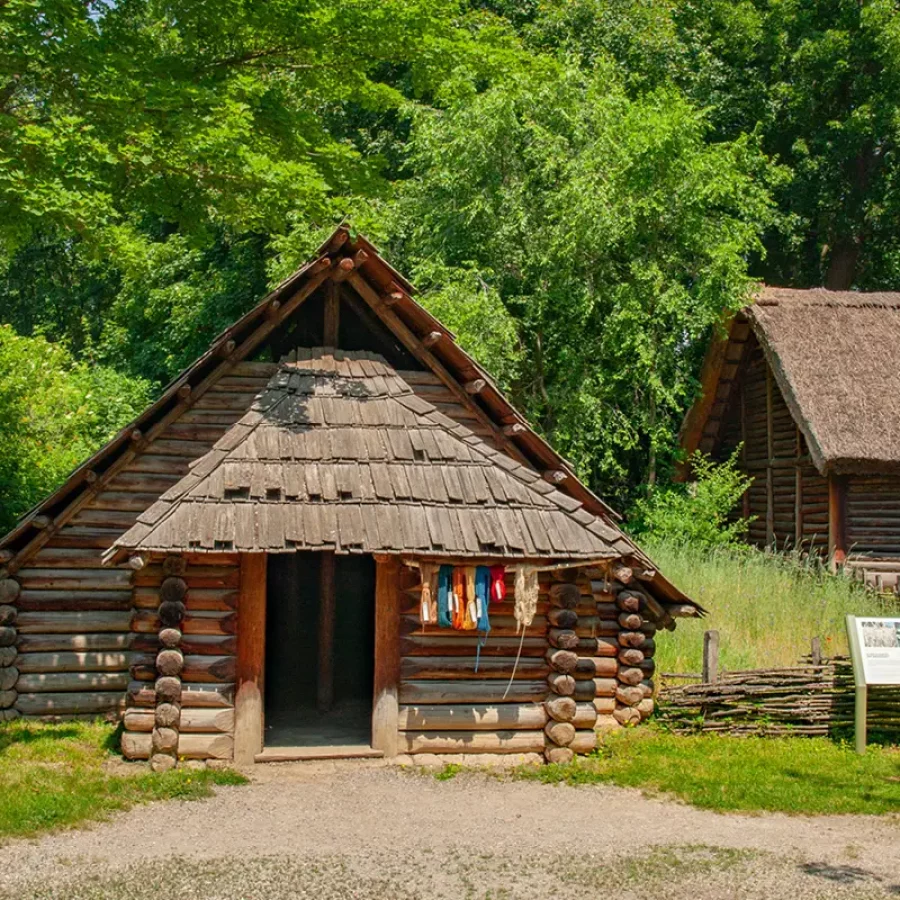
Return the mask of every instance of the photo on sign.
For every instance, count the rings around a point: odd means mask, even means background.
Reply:
[[[863,644],[865,648],[900,648],[900,623],[892,622],[863,622],[862,634],[863,638]]]

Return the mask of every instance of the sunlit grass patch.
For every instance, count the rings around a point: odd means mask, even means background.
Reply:
[[[573,764],[521,768],[516,776],[551,783],[582,784],[606,783],[641,789],[653,794],[670,795],[700,807],[722,811],[779,812],[802,814],[900,814],[900,749],[872,747],[861,757],[848,746],[822,738],[791,738],[731,737],[719,735],[677,736],[654,727],[644,726],[607,736],[593,755],[575,760]]]
[[[167,799],[190,800],[210,796],[212,784],[243,784],[246,779],[231,770],[179,769],[157,775],[141,765],[126,774],[109,771],[110,764],[116,760],[115,728],[109,724],[78,721],[49,724],[17,721],[0,726],[0,840],[16,836],[30,836],[46,830],[104,818],[114,811],[126,809],[138,802]]]

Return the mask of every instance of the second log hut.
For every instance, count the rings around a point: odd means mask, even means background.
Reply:
[[[702,375],[701,396],[687,415],[682,430],[682,444],[687,453],[697,450],[723,461],[740,446],[739,465],[753,480],[737,512],[752,519],[747,539],[761,547],[816,553],[852,570],[874,588],[896,593],[900,579],[900,410],[892,408],[900,393],[900,293],[869,293],[763,287],[753,303],[734,317],[709,348]]]
[[[579,481],[564,460],[529,427],[481,368],[414,298],[412,286],[364,239],[339,228],[311,261],[226,331],[132,424],[90,459],[0,542],[0,718],[106,715],[124,719],[123,751],[162,770],[185,758],[247,762],[318,757],[480,753],[538,754],[557,762],[594,747],[596,727],[637,723],[652,712],[655,632],[702,611],[663,576],[617,525],[617,515]],[[473,576],[483,585],[488,572],[493,595],[476,627],[448,628],[422,615],[422,594],[433,595],[445,577],[469,600]]]

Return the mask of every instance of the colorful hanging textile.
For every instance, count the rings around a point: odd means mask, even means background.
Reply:
[[[460,568],[452,568],[452,597],[451,601],[452,605],[451,609],[452,627],[457,630],[462,630],[464,626],[466,611],[465,584],[465,576],[464,571]]]
[[[496,565],[489,568],[490,576],[490,598],[492,602],[502,602],[506,597],[507,592],[505,580],[505,566],[501,565]]]
[[[486,633],[490,631],[490,624],[488,611],[491,577],[491,570],[484,566],[478,566],[475,571],[475,591],[477,622],[477,629]]]
[[[438,619],[438,567],[430,563],[421,563],[420,572],[422,583],[422,591],[420,599],[420,618],[422,626],[436,623]]]
[[[477,616],[475,583],[476,567],[466,567],[463,569],[465,582],[465,611],[462,626],[464,630],[475,630],[477,627]]]
[[[515,600],[514,613],[518,628],[526,628],[532,624],[536,613],[539,588],[538,575],[537,570],[529,566],[517,566],[515,570]]]
[[[439,627],[452,628],[452,585],[453,567],[448,565],[442,565],[439,570],[438,577],[438,600],[437,619]]]
[[[490,623],[488,609],[489,604],[491,576],[489,567],[480,566],[475,569],[475,597],[477,621],[477,627],[482,633],[479,637],[476,647],[475,673],[479,671],[481,649],[485,646],[491,628]]]

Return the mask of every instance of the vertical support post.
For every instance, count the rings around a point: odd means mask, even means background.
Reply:
[[[855,692],[855,749],[858,754],[864,755],[866,751],[867,739],[867,704],[868,688],[866,684],[856,685]]]
[[[740,412],[741,438],[741,458],[743,473],[747,474],[747,434],[746,411],[746,399],[743,378],[739,382]],[[748,487],[744,492],[742,496],[742,518],[749,519],[751,515],[750,493]]]
[[[340,308],[340,302],[339,285],[330,279],[326,284],[324,311],[323,345],[327,347],[337,347],[338,343]]]
[[[776,540],[774,522],[774,473],[773,469],[774,455],[774,426],[773,422],[774,388],[773,377],[771,368],[767,363],[766,368],[766,420],[767,442],[766,483],[766,545],[769,549],[774,547]]]
[[[704,632],[702,672],[702,679],[703,683],[715,683],[718,679],[719,647],[719,632],[716,630],[709,630]]]
[[[388,759],[397,755],[399,744],[400,623],[400,590],[399,585],[400,561],[392,556],[376,556],[374,697],[373,703],[372,744],[374,749],[381,750]]]
[[[334,700],[334,649],[336,602],[336,592],[335,578],[336,558],[334,552],[323,552],[321,556],[318,629],[318,659],[317,704],[319,712],[327,712],[332,708]]]
[[[266,615],[266,572],[267,556],[263,553],[244,553],[240,559],[240,590],[238,610],[234,752],[236,765],[246,765],[254,762],[256,755],[263,750],[264,716],[264,678]]]
[[[845,562],[846,558],[846,481],[844,477],[829,472],[828,477],[828,512],[829,534],[829,558],[832,569]]]
[[[868,687],[865,676],[862,649],[856,625],[856,617],[852,615],[846,615],[846,625],[854,678],[855,692],[854,727],[856,752],[861,755],[865,754],[867,739],[867,711]]]
[[[801,464],[803,440],[802,435],[799,428],[796,428],[796,448],[795,471],[795,547],[798,551],[802,546],[803,538],[803,487],[802,464]]]

